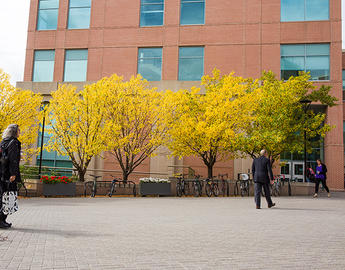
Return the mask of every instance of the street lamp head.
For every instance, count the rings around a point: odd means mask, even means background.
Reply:
[[[299,101],[299,103],[307,105],[311,104],[312,101],[308,99],[303,99]]]
[[[50,102],[48,101],[43,101],[42,104],[44,106],[49,105]]]

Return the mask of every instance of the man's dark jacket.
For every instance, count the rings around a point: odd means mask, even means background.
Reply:
[[[0,146],[3,149],[7,149],[8,157],[8,163],[6,167],[7,168],[1,168],[1,173],[3,177],[3,180],[8,181],[9,181],[10,177],[11,176],[15,175],[16,177],[14,182],[10,184],[9,189],[10,190],[14,190],[14,192],[17,188],[17,187],[16,183],[20,183],[21,182],[21,178],[19,165],[20,161],[21,145],[20,141],[17,138],[11,137],[7,138],[6,138],[1,141]]]
[[[273,180],[273,176],[270,160],[264,156],[261,156],[261,157],[254,159],[252,166],[252,170],[254,181],[254,182],[265,183],[269,183],[271,178],[271,180]]]

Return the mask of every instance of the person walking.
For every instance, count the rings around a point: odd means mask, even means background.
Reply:
[[[329,197],[331,196],[330,193],[329,189],[326,183],[327,177],[327,168],[325,164],[320,161],[322,160],[318,159],[317,160],[317,164],[315,178],[315,193],[313,197],[315,198],[318,197],[318,193],[320,181],[322,184],[322,185],[327,192]]]
[[[267,157],[267,151],[263,149],[260,153],[260,157],[255,159],[254,160],[252,166],[252,170],[255,186],[255,197],[256,209],[260,209],[261,207],[261,192],[264,188],[264,192],[268,206],[268,209],[276,205],[272,202],[270,193],[269,184],[273,182],[273,174],[270,161]]]
[[[309,165],[307,169],[307,181],[310,182],[315,182],[315,173],[313,169],[312,169],[310,165]]]
[[[20,132],[19,126],[16,124],[10,124],[5,130],[2,137],[3,139],[0,144],[1,153],[2,157],[1,169],[0,192],[0,210],[2,210],[2,201],[4,193],[8,191],[13,191],[17,192],[17,183],[21,182],[21,178],[19,166],[21,149],[21,143],[18,139]],[[0,227],[2,229],[11,227],[12,224],[7,222],[7,214],[4,214],[3,211],[0,211]],[[6,158],[3,157],[6,156]]]

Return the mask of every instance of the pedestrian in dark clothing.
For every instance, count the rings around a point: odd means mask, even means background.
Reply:
[[[315,182],[315,173],[311,167],[309,166],[308,165],[307,172],[307,178],[308,182]]]
[[[269,185],[270,185],[270,181],[273,182],[273,175],[270,161],[267,157],[266,158],[267,154],[266,150],[261,150],[260,155],[262,155],[258,158],[254,159],[252,166],[252,171],[254,179],[255,185],[255,198],[256,208],[260,210],[261,200],[261,192],[263,188],[265,190],[264,191],[266,199],[268,206],[268,208],[275,206],[275,202],[274,204],[271,199]]]
[[[1,171],[0,190],[0,209],[2,209],[2,201],[3,193],[9,191],[17,191],[17,183],[21,181],[20,169],[19,168],[21,148],[21,144],[18,138],[20,134],[20,130],[18,124],[10,124],[5,130],[2,137],[3,139],[0,144],[1,154],[2,156],[5,150],[6,151],[7,157],[6,162],[4,162],[2,157]],[[0,211],[0,228],[9,228],[12,224],[6,222],[7,215]]]
[[[313,197],[316,198],[318,195],[319,185],[321,181],[322,185],[327,192],[329,197],[331,196],[330,193],[329,189],[326,183],[327,177],[327,168],[325,164],[320,161],[322,160],[318,159],[317,160],[317,164],[315,178],[315,193]]]

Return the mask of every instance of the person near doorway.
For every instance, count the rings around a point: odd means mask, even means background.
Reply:
[[[270,161],[267,157],[267,151],[263,149],[260,153],[260,157],[255,159],[254,160],[252,166],[252,171],[255,184],[255,197],[256,209],[260,209],[261,207],[261,192],[264,188],[264,192],[268,206],[268,209],[276,205],[272,202],[270,192],[269,186],[270,182],[273,183],[273,174]]]
[[[317,164],[315,178],[315,193],[313,197],[315,198],[318,197],[318,193],[320,181],[322,184],[322,185],[327,192],[328,193],[328,197],[330,197],[330,192],[328,187],[326,183],[327,177],[327,168],[325,164],[320,161],[322,160],[318,159],[317,160]]]
[[[315,173],[313,169],[312,169],[310,165],[309,165],[306,172],[307,172],[307,182],[315,182]]]

